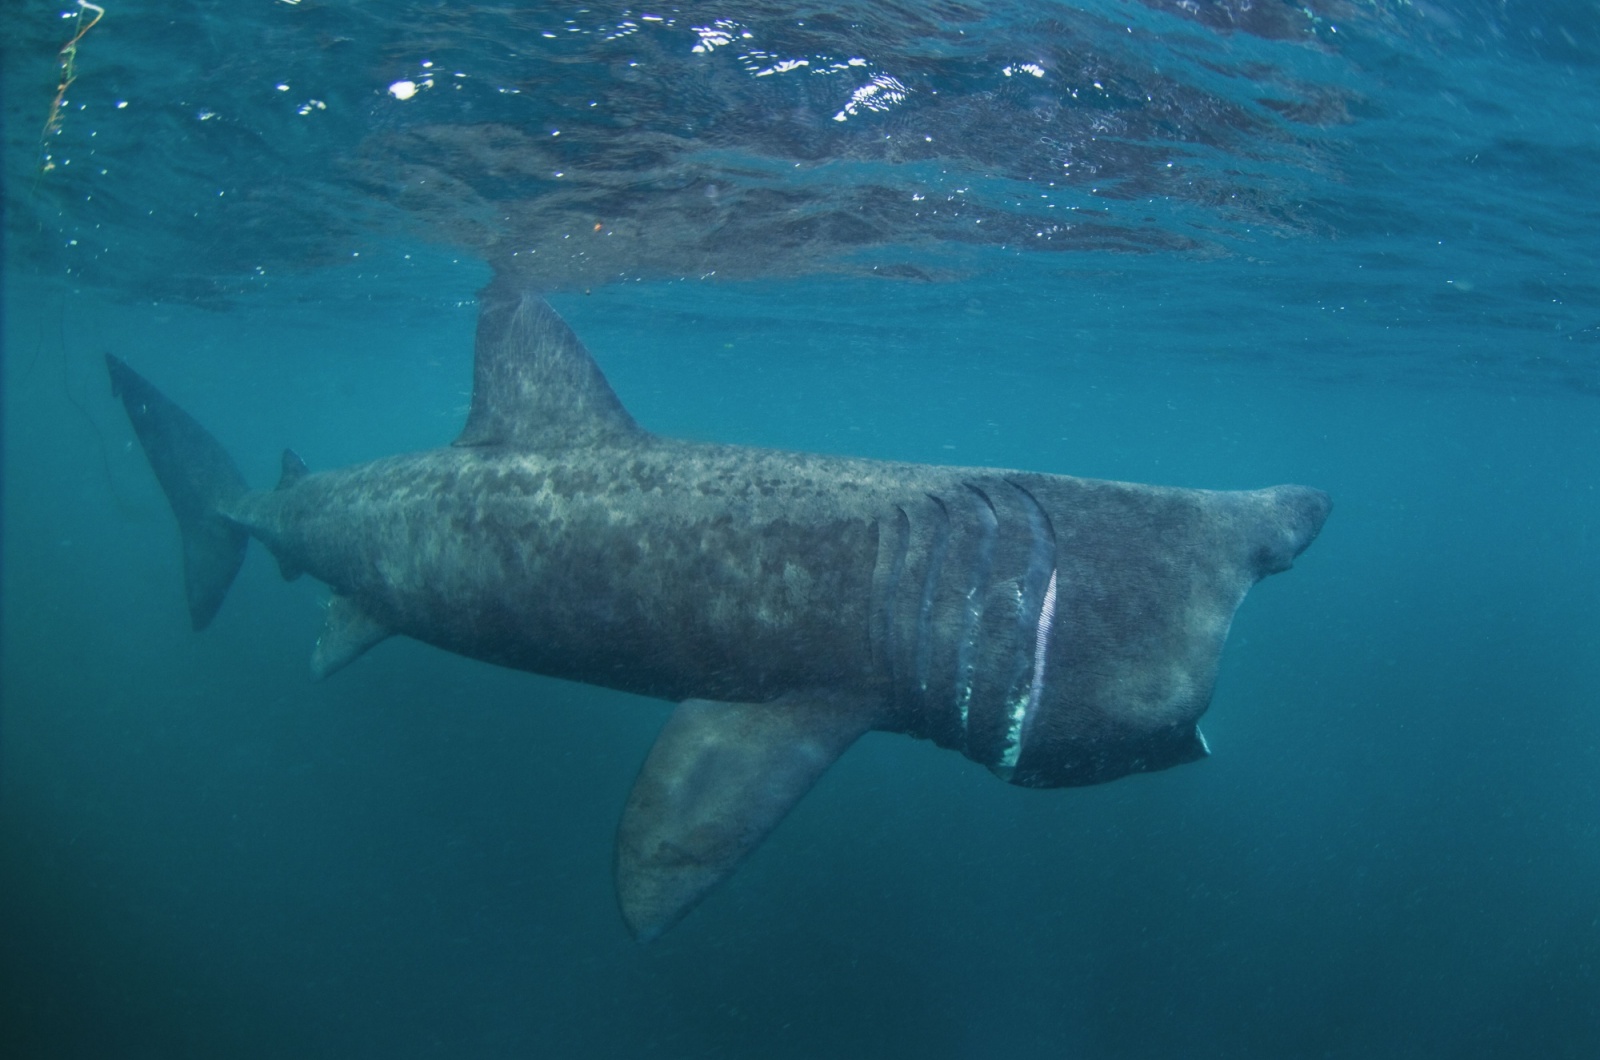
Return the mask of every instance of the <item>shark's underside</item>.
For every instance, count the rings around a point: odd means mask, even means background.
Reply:
[[[214,438],[122,362],[108,358],[112,379],[181,525],[188,602],[197,629],[212,619],[254,536],[272,551],[287,578],[307,572],[333,588],[326,627],[313,653],[313,672],[326,675],[396,632],[484,661],[680,702],[643,766],[618,831],[617,880],[624,918],[637,936],[649,939],[672,925],[740,862],[855,738],[872,728],[924,737],[979,761],[1010,782],[1040,787],[1086,784],[1193,761],[1207,752],[1195,723],[1208,705],[1221,649],[1235,609],[1256,579],[1286,569],[1317,534],[1330,509],[1325,493],[1297,486],[1222,493],[1013,471],[916,465],[685,442],[654,436],[635,425],[580,342],[540,298],[499,280],[482,293],[471,415],[455,445],[314,475],[290,452],[275,490],[251,491]]]

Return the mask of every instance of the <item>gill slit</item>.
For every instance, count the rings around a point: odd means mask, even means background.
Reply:
[[[1000,519],[993,503],[982,489],[971,483],[963,483],[979,502],[975,506],[981,528],[976,557],[964,603],[963,626],[957,645],[957,670],[956,697],[963,741],[968,740],[971,703],[976,676],[978,637],[980,630],[985,594],[990,578]]]

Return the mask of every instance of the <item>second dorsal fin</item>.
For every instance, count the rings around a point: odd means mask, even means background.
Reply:
[[[577,336],[537,293],[517,286],[512,280],[498,276],[479,294],[473,397],[467,423],[455,444],[459,446],[501,445],[529,449],[567,448],[631,440],[644,437]]]
[[[280,477],[275,489],[280,491],[290,489],[309,476],[309,469],[304,460],[295,452],[291,449],[285,448],[282,453]]]

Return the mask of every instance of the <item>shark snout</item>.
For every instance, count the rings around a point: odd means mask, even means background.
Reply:
[[[1332,502],[1328,494],[1322,490],[1298,485],[1283,485],[1259,491],[1257,495],[1262,505],[1265,520],[1255,536],[1255,547],[1252,555],[1256,579],[1287,570],[1292,566],[1294,560],[1314,541],[1331,512]]]

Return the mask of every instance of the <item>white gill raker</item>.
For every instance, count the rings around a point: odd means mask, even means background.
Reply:
[[[970,710],[973,688],[973,676],[974,666],[968,661],[975,637],[974,633],[969,633],[959,642],[957,672],[958,676],[956,698],[963,739],[966,740],[970,731]],[[965,604],[966,613],[970,615],[978,613],[977,606],[974,602],[977,590],[973,589],[968,592]]]
[[[1049,641],[1053,627],[1057,597],[1057,570],[1053,568],[1047,586],[1041,607],[1036,636],[1033,672],[1029,698],[1030,706],[1038,703],[1042,692]]]
[[[1015,768],[1022,752],[1023,734],[1031,713],[1042,695],[1049,641],[1053,627],[1057,595],[1057,571],[1052,569],[1042,603],[1036,628],[1035,647],[1031,684],[1028,693],[1012,705],[1004,750],[997,764],[1007,771]]]

